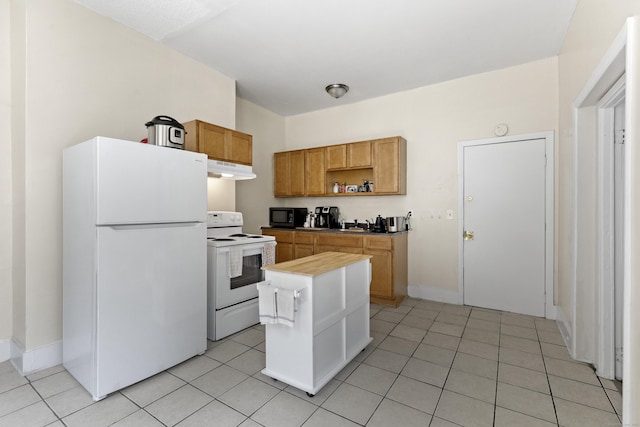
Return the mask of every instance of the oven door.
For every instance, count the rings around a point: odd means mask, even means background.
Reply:
[[[215,290],[215,305],[216,309],[224,308],[253,298],[257,298],[258,294],[256,284],[264,280],[264,273],[262,270],[262,258],[264,243],[255,243],[234,246],[210,248],[213,252],[213,258],[210,263],[209,268],[213,268],[214,271],[209,271],[209,276],[214,280],[213,287]],[[229,267],[230,251],[234,250],[242,250],[242,273],[239,277],[229,278]]]

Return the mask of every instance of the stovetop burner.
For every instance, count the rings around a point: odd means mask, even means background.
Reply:
[[[209,211],[207,215],[207,239],[208,247],[212,248],[241,247],[245,245],[255,248],[262,244],[275,241],[274,236],[265,236],[258,234],[248,233],[242,230],[243,222],[242,214],[238,212],[216,211]]]

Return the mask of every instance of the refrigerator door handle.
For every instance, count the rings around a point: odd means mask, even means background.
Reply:
[[[107,227],[117,231],[135,230],[146,229],[176,228],[177,227],[195,227],[201,224],[201,222],[178,222],[174,223],[165,223],[143,224],[137,224],[115,225],[98,225],[98,227]]]

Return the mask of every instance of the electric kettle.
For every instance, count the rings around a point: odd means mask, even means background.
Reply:
[[[385,219],[380,216],[382,215],[378,215],[375,221],[374,226],[372,231],[378,233],[385,233],[386,231],[386,223]]]

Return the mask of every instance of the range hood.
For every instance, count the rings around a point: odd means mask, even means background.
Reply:
[[[252,170],[251,166],[216,160],[208,160],[208,175],[219,178],[233,180],[240,180],[255,179],[256,177]]]

